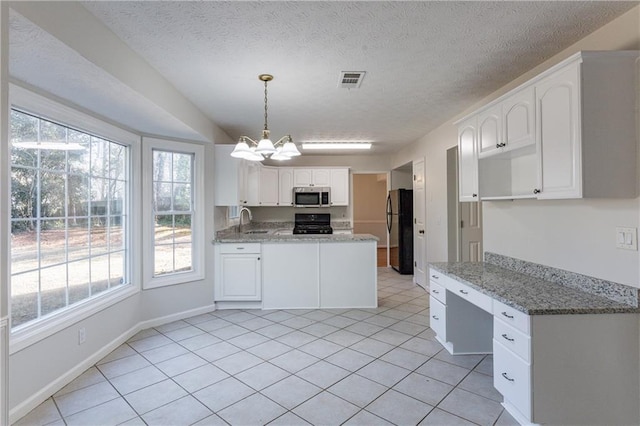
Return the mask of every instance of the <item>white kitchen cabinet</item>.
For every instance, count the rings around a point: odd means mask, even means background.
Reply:
[[[279,182],[279,197],[278,206],[293,206],[293,197],[292,193],[294,185],[293,180],[293,168],[284,168],[280,167],[282,168],[278,168]]]
[[[635,63],[638,58],[638,52],[623,52],[584,52],[557,68],[536,83],[537,134],[540,151],[539,163],[540,173],[539,185],[536,189],[538,199],[598,197],[636,197],[636,118]]]
[[[331,174],[330,169],[326,168],[321,169],[303,168],[294,168],[294,187],[315,186],[322,186],[329,187],[331,184]]]
[[[263,284],[264,290],[263,309],[314,309],[319,308],[319,245],[316,241],[307,243],[262,243],[263,267]]]
[[[460,123],[458,127],[458,145],[459,167],[459,199],[461,202],[470,201],[479,201],[478,192],[478,160],[476,139],[477,135],[476,127],[477,121],[476,117],[473,117]]]
[[[239,205],[246,206],[258,206],[260,202],[260,170],[262,165],[256,162],[241,160],[239,169],[238,180],[238,185]]]
[[[502,112],[501,103],[485,110],[477,115],[477,133],[478,157],[489,154],[500,149],[502,141]]]
[[[330,198],[332,206],[349,206],[349,169],[347,168],[330,169],[330,185],[331,191]]]
[[[262,281],[260,244],[216,244],[215,252],[216,273],[214,283],[214,300],[219,301],[260,301],[262,296]]]
[[[259,189],[259,206],[279,206],[279,172],[277,167],[266,167],[264,166],[260,168]]]
[[[216,206],[237,206],[240,200],[239,191],[239,171],[241,160],[230,156],[236,145],[215,145],[214,196]]]

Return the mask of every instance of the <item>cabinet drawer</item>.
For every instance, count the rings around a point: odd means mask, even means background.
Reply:
[[[492,313],[492,301],[491,297],[487,296],[472,288],[455,280],[449,280],[447,284],[447,289],[454,294],[466,300],[487,312]]]
[[[493,302],[493,312],[496,317],[526,334],[526,335],[530,336],[530,316],[494,299]]]
[[[444,304],[446,304],[446,288],[441,285],[434,282],[435,281],[430,281],[430,293],[432,297],[433,297]]]
[[[219,248],[220,252],[225,254],[234,253],[240,254],[247,253],[259,254],[261,251],[261,247],[260,243],[226,243],[222,244],[221,243]]]
[[[500,320],[498,317],[494,317],[493,325],[494,331],[494,340],[495,340],[501,343],[507,348],[525,361],[530,363],[531,357],[530,345],[531,340],[529,336],[526,335],[522,332]]]
[[[494,387],[505,397],[505,402],[509,402],[528,419],[531,419],[531,370],[530,365],[510,351],[499,342],[495,340],[493,341],[494,383]]]
[[[443,342],[446,341],[446,306],[440,302],[432,296],[430,298],[430,326],[433,330]]]
[[[441,282],[444,278],[443,279],[444,275],[442,273],[432,269],[429,270],[430,276],[430,280],[433,282]]]

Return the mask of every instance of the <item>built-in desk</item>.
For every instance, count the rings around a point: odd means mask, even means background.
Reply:
[[[430,265],[430,324],[440,342],[452,354],[493,354],[494,387],[504,396],[503,406],[522,424],[568,424],[621,425],[640,424],[640,311],[637,307],[484,263],[438,263]]]

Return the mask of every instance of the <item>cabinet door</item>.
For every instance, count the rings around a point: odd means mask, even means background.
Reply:
[[[293,202],[292,191],[294,186],[293,177],[293,169],[289,168],[278,168],[279,180],[279,200],[278,204],[281,206],[292,206]]]
[[[342,168],[340,169],[331,169],[330,173],[331,179],[331,206],[347,206],[349,203],[349,169]]]
[[[237,206],[240,199],[239,194],[239,167],[242,160],[229,156],[235,147],[234,145],[215,145],[215,168],[214,172],[215,178],[215,182],[214,197],[216,206]]]
[[[331,186],[331,169],[312,169],[312,186],[323,186],[327,187]]]
[[[260,201],[260,189],[261,165],[254,162],[246,162],[246,169],[244,183],[244,191],[245,201],[244,205],[251,206],[258,206]]]
[[[502,134],[501,106],[500,104],[490,109],[479,114],[477,118],[477,131],[479,156],[493,152],[495,152],[503,145]]]
[[[459,180],[459,196],[461,202],[468,201],[479,201],[478,192],[478,161],[477,154],[475,117],[464,122],[460,123],[458,130]]]
[[[536,116],[537,134],[540,152],[539,159],[540,192],[537,197],[541,199],[560,198],[582,198],[582,171],[580,121],[580,68],[580,64],[574,64],[555,73],[542,80],[535,86],[536,102]]]
[[[514,94],[501,102],[503,118],[503,141],[506,145],[506,149],[515,149],[535,143],[534,135],[535,121],[535,98],[533,85]]]
[[[260,254],[245,254],[241,255],[229,254],[220,254],[218,267],[219,271],[218,279],[215,286],[215,300],[224,301],[257,301],[261,300],[261,279]]]
[[[259,192],[260,199],[259,204],[261,206],[277,206],[279,197],[279,177],[278,168],[272,167],[263,167],[260,169]]]
[[[294,186],[297,187],[312,186],[313,181],[312,178],[312,169],[304,169],[300,168],[300,169],[296,168],[293,172],[293,178]]]

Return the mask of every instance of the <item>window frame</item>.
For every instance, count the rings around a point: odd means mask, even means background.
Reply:
[[[47,315],[39,319],[21,326],[16,330],[10,330],[10,353],[13,354],[109,307],[140,292],[140,281],[141,272],[139,254],[141,249],[140,238],[137,234],[141,228],[140,180],[142,175],[139,168],[141,153],[141,137],[135,134],[57,101],[12,83],[9,88],[9,99],[10,107],[110,140],[129,147],[129,212],[129,227],[127,237],[129,242],[126,259],[130,280],[129,284],[111,289]],[[8,275],[10,276],[11,250],[7,252],[9,267]],[[7,176],[11,170],[10,158],[8,158],[7,171]],[[9,303],[9,318],[11,318],[11,303]],[[11,297],[11,286],[9,286],[9,300]]]
[[[205,252],[204,241],[205,229],[204,192],[205,188],[204,183],[204,146],[197,143],[144,137],[142,157],[143,188],[142,192],[143,208],[143,276],[143,283],[142,287],[144,290],[191,282],[204,279]],[[192,198],[192,271],[167,273],[159,276],[154,276],[154,211],[152,202],[153,196],[153,150],[159,150],[176,153],[194,154],[192,174],[193,178]]]

